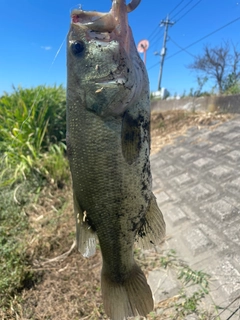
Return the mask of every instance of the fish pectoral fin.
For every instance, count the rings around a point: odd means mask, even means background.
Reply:
[[[154,246],[162,244],[165,238],[166,234],[166,227],[164,219],[162,213],[157,204],[156,199],[156,198],[153,193],[152,193],[148,210],[145,217],[145,221],[144,223],[138,232],[137,245],[144,249],[150,249]]]
[[[78,251],[85,257],[89,257],[94,255],[96,251],[96,235],[95,233],[89,225],[86,219],[87,215],[86,211],[83,211],[80,206],[74,193],[73,197],[74,205],[74,209],[76,221],[76,239]]]

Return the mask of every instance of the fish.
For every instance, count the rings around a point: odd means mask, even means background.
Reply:
[[[148,75],[144,64],[137,51],[131,29],[128,24],[128,16],[139,4],[141,0],[133,0],[128,4],[123,0],[113,0],[110,12],[85,11],[81,9],[74,9],[71,13],[71,21],[67,41],[67,151],[72,179],[73,200],[76,223],[76,241],[78,250],[87,259],[96,253],[96,243],[99,243],[102,256],[101,287],[104,310],[110,319],[121,320],[137,315],[146,316],[154,307],[153,296],[144,274],[134,259],[134,243],[147,249],[162,242],[165,236],[165,222],[152,190],[152,180],[150,164],[150,100]]]

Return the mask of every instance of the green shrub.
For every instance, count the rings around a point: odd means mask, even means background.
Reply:
[[[239,83],[235,83],[235,84],[227,88],[224,92],[224,94],[234,95],[235,94],[240,94],[240,81]]]

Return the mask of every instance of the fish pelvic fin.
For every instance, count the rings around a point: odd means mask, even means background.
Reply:
[[[108,273],[104,271],[104,263],[103,268],[101,276],[101,284],[103,301],[104,309],[106,313],[111,320],[123,320],[129,317],[138,316],[145,316],[153,310],[154,305],[151,290],[147,282],[145,275],[137,264],[134,265],[131,271],[128,276],[124,281],[120,282],[114,281],[109,277]]]
[[[87,213],[81,209],[81,206],[80,206],[76,196],[74,192],[73,197],[74,207],[74,211],[76,220],[76,240],[78,251],[85,257],[90,257],[94,255],[96,251],[96,235],[94,231],[92,230],[87,221]]]
[[[152,192],[149,206],[144,220],[145,220],[138,232],[137,244],[136,245],[144,249],[152,249],[154,245],[155,246],[160,245],[164,242],[166,235],[166,227],[164,219],[161,210],[160,210],[156,201],[156,198]]]

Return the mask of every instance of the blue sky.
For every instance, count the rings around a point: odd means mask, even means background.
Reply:
[[[11,92],[11,87],[20,85],[25,88],[32,87],[42,84],[50,85],[57,84],[66,85],[66,38],[70,21],[70,11],[80,3],[84,10],[90,10],[109,11],[111,4],[111,0],[80,0],[76,2],[72,0],[11,0],[0,0],[0,29],[1,39],[0,62],[0,95],[4,92]],[[179,5],[170,15],[170,20],[177,21],[169,30],[169,38],[167,44],[167,53],[163,71],[162,86],[168,89],[172,95],[176,93],[181,94],[185,89],[188,94],[191,87],[197,88],[196,74],[185,67],[193,61],[192,56],[183,51],[175,56],[170,57],[181,49],[176,46],[186,47],[196,41],[235,19],[240,18],[240,2],[235,0],[143,0],[138,8],[133,12],[129,14],[129,23],[132,28],[136,44],[143,39],[150,39],[150,45],[147,55],[147,68],[149,75],[151,91],[155,91],[157,87],[159,70],[159,56],[154,55],[155,51],[160,51],[162,46],[164,28],[159,26],[160,21],[165,18],[175,7]],[[239,43],[238,49],[240,50],[240,19],[234,23],[193,46],[187,50],[193,55],[201,53],[203,44],[218,45],[224,40],[229,40],[236,44]],[[210,88],[213,84],[209,82],[205,89]],[[190,10],[185,16],[180,17]]]

